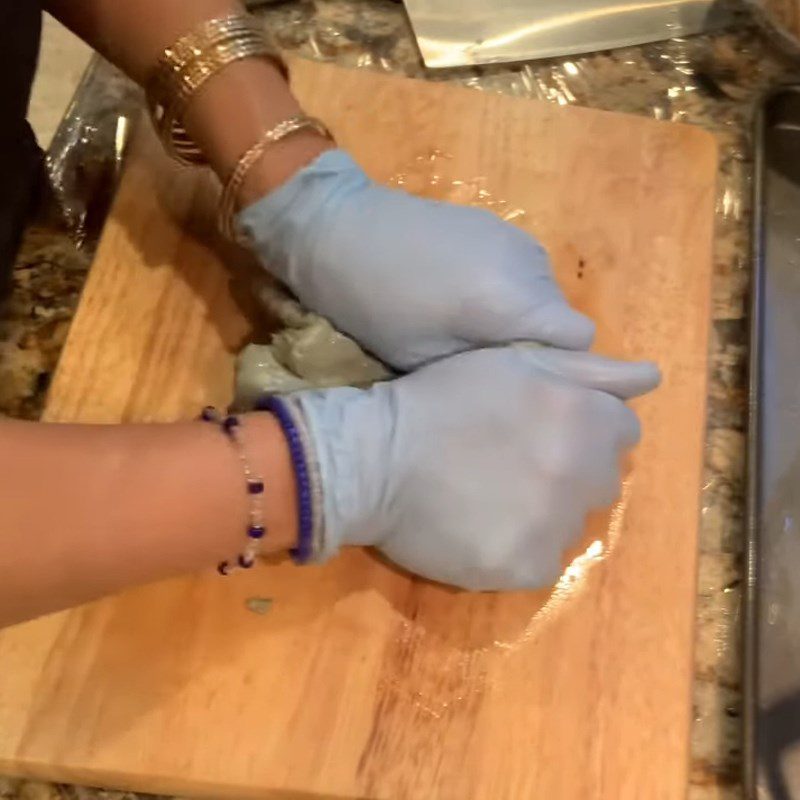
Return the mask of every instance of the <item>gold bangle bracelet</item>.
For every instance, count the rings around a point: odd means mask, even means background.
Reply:
[[[183,163],[190,164],[203,163],[203,158],[200,150],[193,142],[183,127],[181,120],[187,106],[207,82],[229,65],[248,58],[270,58],[271,55],[263,40],[236,41],[219,47],[193,63],[181,74],[181,90],[176,92],[171,102],[156,119],[156,127],[161,139],[170,155]]]
[[[207,163],[202,152],[187,133],[182,123],[183,114],[193,98],[209,80],[230,64],[248,58],[264,58],[274,64],[284,77],[289,77],[285,65],[269,46],[264,30],[256,18],[241,13],[205,22],[182,37],[164,51],[147,84],[147,97],[151,118],[162,142],[171,156],[185,165],[198,165]]]
[[[268,131],[248,150],[240,157],[235,168],[225,183],[219,204],[218,225],[220,231],[225,237],[241,244],[246,243],[236,234],[234,217],[237,203],[237,195],[250,171],[265,153],[270,144],[278,142],[296,132],[306,129],[311,129],[332,140],[332,135],[323,122],[316,118],[302,114],[285,119]]]
[[[206,82],[224,67],[238,60],[250,57],[267,57],[272,54],[263,36],[256,34],[242,34],[241,36],[228,42],[212,46],[199,57],[188,64],[176,77],[176,90],[174,101],[177,113],[182,114],[191,99],[203,86]]]
[[[203,50],[213,43],[233,37],[245,31],[262,31],[261,27],[253,17],[246,14],[236,13],[224,17],[207,20],[181,37],[174,43],[163,51],[160,61],[160,66],[165,67],[174,71],[178,71],[189,62],[201,54]]]
[[[206,50],[196,59],[188,63],[179,71],[170,76],[171,83],[167,89],[151,87],[148,97],[150,111],[160,126],[162,117],[168,113],[174,117],[182,114],[194,94],[220,69],[232,62],[243,58],[260,56],[269,57],[271,53],[262,37],[248,34],[246,38],[216,45]]]
[[[151,106],[160,105],[165,106],[169,104],[174,94],[179,88],[176,84],[176,78],[191,62],[200,57],[211,47],[223,43],[244,33],[252,33],[263,36],[263,31],[251,17],[239,13],[225,17],[206,21],[197,28],[186,34],[164,50],[149,78],[147,85],[148,100]]]

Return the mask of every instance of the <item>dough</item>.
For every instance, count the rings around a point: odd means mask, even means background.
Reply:
[[[238,410],[253,408],[257,400],[265,394],[291,392],[303,389],[342,386],[364,386],[392,377],[393,373],[380,362],[365,353],[355,341],[335,329],[325,318],[303,309],[298,302],[273,284],[265,281],[253,288],[259,305],[279,321],[281,327],[268,344],[251,344],[245,347],[238,356],[236,367],[235,406]]]
[[[395,374],[381,362],[365,353],[355,341],[334,328],[328,320],[315,313],[306,311],[286,291],[267,281],[254,286],[254,293],[259,306],[267,313],[279,321],[280,330],[274,334],[268,344],[249,344],[238,355],[236,369],[234,409],[242,411],[254,408],[258,399],[266,394],[283,394],[306,389],[348,386],[364,387],[379,381],[394,378]],[[541,347],[537,343],[525,342],[514,345],[522,347]]]

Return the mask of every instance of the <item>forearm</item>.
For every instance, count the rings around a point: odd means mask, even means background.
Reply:
[[[114,426],[52,425],[4,422],[0,426],[0,626],[84,602],[127,587],[213,566],[240,551],[245,543],[249,503],[236,450],[215,425],[198,423]],[[264,541],[264,552],[286,551],[296,541],[296,492],[289,454],[280,427],[270,415],[260,414],[246,417],[243,430],[252,466],[265,478],[264,511],[268,534]]]
[[[46,0],[46,8],[72,30],[138,82],[144,84],[164,48],[205,20],[243,11],[243,6],[235,0]],[[299,113],[300,107],[280,73],[271,63],[262,59],[249,59],[229,66],[208,82],[191,102],[184,121],[188,130],[203,150],[212,166],[223,179],[229,175],[241,155],[266,131],[282,120]],[[272,147],[251,173],[242,193],[243,204],[252,201],[274,188],[330,145],[325,138],[305,130]]]

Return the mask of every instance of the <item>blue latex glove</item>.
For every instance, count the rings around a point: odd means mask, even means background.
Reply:
[[[324,558],[334,555],[342,545],[374,545],[395,563],[426,578],[474,590],[534,588],[551,583],[558,577],[563,553],[580,536],[587,511],[612,504],[620,490],[620,454],[639,440],[638,418],[622,401],[655,388],[660,376],[654,364],[613,361],[588,353],[514,346],[461,354],[367,390],[349,388],[304,392],[289,397],[302,408],[319,465],[324,499]]]
[[[385,362],[400,369],[409,369],[443,356],[478,347],[519,340],[534,341],[568,349],[589,349],[594,333],[593,322],[569,307],[552,277],[547,253],[531,236],[488,211],[422,199],[373,183],[345,152],[332,149],[295,175],[288,183],[241,213],[238,221],[264,265],[292,289],[305,306],[319,312]]]

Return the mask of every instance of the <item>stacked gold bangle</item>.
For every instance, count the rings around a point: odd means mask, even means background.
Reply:
[[[182,37],[163,52],[147,84],[148,106],[156,129],[167,151],[180,162],[189,165],[206,164],[203,154],[185,130],[182,120],[190,101],[211,78],[230,64],[243,59],[254,57],[269,59],[284,76],[288,77],[285,65],[271,50],[258,19],[246,14],[234,14],[221,18],[209,20]],[[325,125],[317,119],[301,114],[286,119],[262,135],[260,139],[240,157],[235,168],[225,183],[219,208],[219,227],[228,238],[236,239],[234,218],[239,193],[249,172],[262,156],[269,145],[303,129],[311,129],[332,139]]]
[[[254,57],[270,59],[286,76],[286,67],[268,45],[264,31],[256,18],[245,14],[235,14],[221,18],[210,20],[184,36],[164,51],[148,83],[147,92],[149,109],[156,129],[168,152],[183,164],[205,164],[202,153],[183,127],[182,118],[190,101],[208,80],[230,64],[243,59]]]

